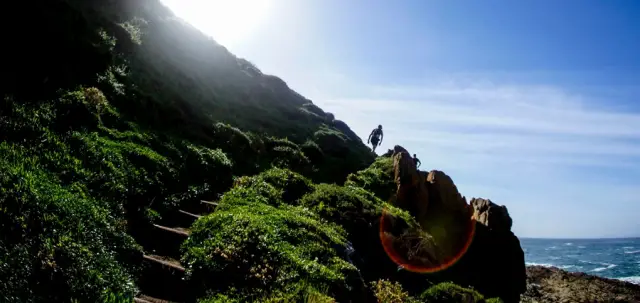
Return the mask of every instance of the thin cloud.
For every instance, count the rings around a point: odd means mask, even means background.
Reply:
[[[360,87],[361,95],[348,98],[315,98],[314,102],[348,124],[364,139],[375,125],[382,124],[385,130],[385,140],[379,150],[383,151],[398,143],[419,156],[425,169],[440,169],[452,175],[462,193],[468,197],[483,196],[508,205],[514,219],[514,230],[526,236],[555,236],[550,228],[539,228],[540,219],[532,219],[531,214],[547,217],[569,236],[605,236],[614,233],[627,235],[640,227],[634,220],[620,222],[618,215],[622,213],[639,213],[640,208],[631,202],[640,192],[633,181],[640,176],[640,113],[607,110],[596,98],[550,86],[498,85],[490,82],[463,84],[450,81],[445,84],[401,87]],[[596,225],[584,219],[601,221]]]

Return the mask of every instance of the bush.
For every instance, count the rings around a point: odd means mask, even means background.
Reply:
[[[373,193],[379,198],[387,202],[395,193],[396,189],[396,185],[394,181],[393,159],[388,157],[379,157],[371,166],[363,170],[350,174],[347,178],[345,185],[350,186],[357,186]]]
[[[382,213],[383,202],[375,197],[370,193],[360,188],[347,186],[341,186],[330,184],[320,184],[316,186],[314,191],[304,196],[300,201],[302,205],[308,207],[325,219],[340,224],[349,233],[349,237],[355,240],[360,237],[370,229],[371,223],[378,219]]]
[[[461,302],[466,302],[479,303],[485,301],[483,296],[479,293],[472,289],[468,289],[449,282],[443,282],[445,283],[440,283],[431,287],[421,294],[420,297],[423,301],[431,303]]]
[[[183,178],[199,184],[204,183],[209,184],[211,188],[222,192],[231,186],[232,176],[232,162],[227,158],[226,154],[219,149],[213,149],[186,143],[186,151],[184,154],[184,166],[180,170],[184,173]]]
[[[302,208],[290,206],[274,207],[260,203],[255,203],[245,206],[239,206],[225,210],[221,210],[200,219],[193,224],[191,236],[183,245],[184,254],[182,260],[186,265],[190,279],[202,283],[203,289],[228,295],[233,293],[246,299],[268,298],[274,295],[295,293],[305,284],[317,289],[327,289],[327,293],[341,301],[353,295],[352,291],[358,291],[359,281],[356,268],[342,259],[340,254],[345,245],[344,231],[337,226],[323,221],[311,212]]]
[[[44,171],[36,159],[30,157],[18,146],[0,143],[0,190],[0,268],[0,274],[3,278],[0,288],[0,296],[3,302],[57,302],[77,300],[83,302],[101,302],[110,298],[131,299],[135,291],[131,274],[134,267],[132,261],[139,249],[125,232],[123,219],[110,211],[105,203],[95,200],[86,193],[81,185],[63,187],[57,179]]]
[[[282,194],[277,198],[288,204],[296,204],[298,199],[307,193],[313,190],[311,181],[299,174],[286,169],[278,168],[272,168],[256,176],[239,178],[236,182],[236,186],[248,187],[259,187],[266,183],[271,185]]]
[[[373,287],[373,291],[376,298],[379,303],[418,303],[420,302],[411,296],[410,296],[408,292],[404,291],[401,284],[397,282],[393,282],[386,280],[380,280],[371,283]]]
[[[390,224],[388,229],[396,236],[406,232],[417,230],[419,226],[413,217],[408,213],[385,203],[366,191],[358,187],[340,186],[329,184],[318,184],[314,191],[304,196],[300,200],[301,206],[307,207],[328,221],[337,223],[346,230],[348,239],[354,248],[355,254],[352,258],[359,267],[363,276],[369,280],[374,280],[396,273],[397,265],[387,256],[380,239],[380,220],[385,209],[389,217],[394,219],[394,223]]]

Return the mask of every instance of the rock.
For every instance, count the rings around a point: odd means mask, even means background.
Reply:
[[[512,220],[506,207],[497,205],[487,199],[477,198],[473,198],[470,202],[474,209],[473,217],[475,220],[492,230],[507,231],[511,231]]]
[[[550,268],[539,266],[528,266],[526,270],[528,284],[526,291],[521,298],[521,302],[553,303],[558,302],[640,302],[640,286],[630,283],[617,280],[598,277],[582,273],[572,273],[556,268]]]
[[[442,171],[434,170],[428,173],[428,175],[426,179],[438,193],[442,202],[442,206],[448,210],[454,212],[460,212],[467,219],[470,211],[465,198],[460,194],[452,179]]]
[[[488,297],[501,297],[505,303],[519,301],[520,296],[526,289],[526,278],[524,254],[518,239],[511,231],[512,221],[506,207],[497,205],[486,199],[473,199],[469,205],[465,197],[461,195],[452,179],[442,171],[434,170],[428,173],[417,170],[409,152],[401,146],[395,146],[393,150],[394,178],[397,188],[394,205],[408,211],[414,216],[435,246],[425,253],[433,263],[433,256],[437,256],[440,265],[454,263],[445,269],[429,275],[430,282],[451,281],[462,286],[471,286]]]
[[[424,180],[418,172],[411,156],[403,147],[395,145],[393,157],[394,161],[394,180],[397,186],[395,206],[406,210],[415,216],[419,223],[425,218],[429,202],[429,195]]]

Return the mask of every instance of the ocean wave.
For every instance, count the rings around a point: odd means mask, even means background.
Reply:
[[[616,278],[615,279],[640,285],[640,276],[632,276],[628,277],[624,277]]]
[[[632,249],[635,247],[631,246],[630,246],[621,247],[625,250]]]
[[[535,266],[550,267],[554,267],[554,265],[553,264],[545,263],[526,262],[525,264],[528,266]]]
[[[586,246],[576,246],[581,249],[582,249],[586,248]]]
[[[635,254],[640,253],[640,250],[636,250],[634,251],[626,251],[623,253],[628,254]]]
[[[594,272],[598,272],[606,270],[611,269],[617,266],[616,264],[609,264],[609,265],[605,267],[601,267],[593,269],[592,271]]]
[[[552,246],[550,247],[544,249],[546,250],[552,250],[557,249],[557,246]]]
[[[574,244],[570,242],[566,242],[568,243],[564,243],[564,245],[568,246],[572,246]]]

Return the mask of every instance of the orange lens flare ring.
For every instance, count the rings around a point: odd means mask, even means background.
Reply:
[[[466,234],[466,240],[463,246],[458,253],[448,259],[438,266],[428,267],[412,264],[406,260],[401,255],[397,253],[394,247],[392,238],[385,234],[386,221],[385,219],[387,211],[383,210],[380,220],[380,228],[379,235],[384,249],[389,258],[395,263],[401,266],[406,270],[418,273],[434,273],[449,268],[462,258],[469,248],[474,238],[476,221],[476,220],[470,217],[468,231]]]

